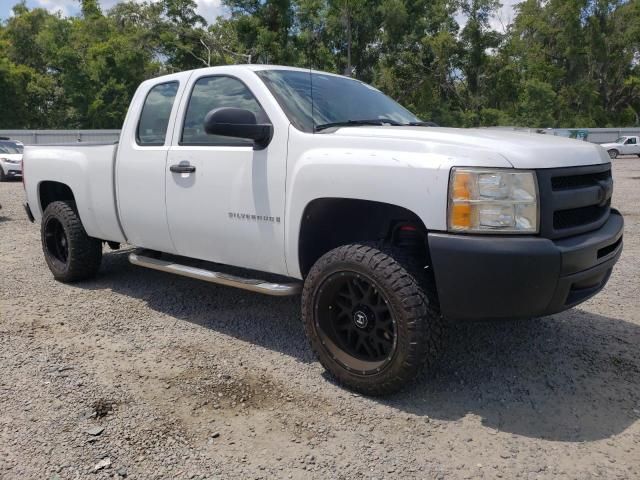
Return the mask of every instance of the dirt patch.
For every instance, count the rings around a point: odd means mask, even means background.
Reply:
[[[108,415],[113,413],[115,406],[115,402],[105,399],[101,398],[95,401],[94,400],[92,407],[94,411],[96,418],[102,418]]]

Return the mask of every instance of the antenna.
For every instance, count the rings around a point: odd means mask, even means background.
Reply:
[[[314,105],[313,84],[313,76],[311,66],[309,69],[310,86],[311,104],[311,112],[312,128],[314,134],[315,132],[315,128],[314,109]]]

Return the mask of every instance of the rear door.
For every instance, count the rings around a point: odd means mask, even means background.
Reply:
[[[254,92],[265,93],[256,83],[261,82],[253,73],[246,71],[234,75],[199,72],[193,76],[189,86],[190,97],[182,102],[174,144],[169,151],[166,167],[166,205],[170,232],[178,254],[210,261],[277,273],[287,273],[284,258],[284,215],[286,162],[288,127],[272,121]],[[222,107],[233,107],[247,109],[254,113],[259,123],[273,123],[274,135],[269,145],[264,150],[254,150],[252,141],[205,134],[203,127],[204,117],[209,111]],[[170,167],[175,165],[187,166],[193,171],[188,173],[173,173]],[[254,89],[249,86],[253,80]]]
[[[185,87],[185,74],[179,74],[174,77],[169,77],[161,83],[150,83],[142,86],[131,106],[131,111],[125,123],[117,154],[116,172],[119,216],[128,242],[134,245],[164,252],[175,253],[175,248],[171,239],[166,217],[165,196],[166,159],[175,120],[178,101]]]

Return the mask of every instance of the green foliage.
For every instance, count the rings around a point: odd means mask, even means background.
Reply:
[[[549,83],[535,79],[530,79],[525,82],[522,89],[518,105],[518,124],[534,127],[548,127],[554,124],[555,110],[557,95]]]
[[[138,84],[145,79],[170,72],[215,65],[250,62],[310,67],[353,76],[371,83],[425,119],[452,126],[518,125],[532,127],[572,127],[640,125],[640,2],[636,0],[524,0],[517,6],[514,22],[500,33],[490,27],[500,6],[499,0],[222,0],[230,15],[209,25],[198,13],[195,0],[125,1],[105,12],[98,0],[79,0],[81,16],[68,18],[39,8],[29,9],[24,1],[15,5],[12,17],[0,23],[0,128],[120,128],[130,100]]]

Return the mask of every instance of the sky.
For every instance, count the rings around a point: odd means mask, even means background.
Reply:
[[[31,8],[40,7],[45,8],[51,12],[60,11],[64,15],[75,15],[79,13],[79,2],[76,0],[27,0],[27,5]],[[502,0],[503,6],[496,16],[491,20],[492,27],[499,32],[503,32],[513,19],[513,6],[523,0]],[[212,23],[218,15],[225,15],[225,9],[221,5],[221,0],[197,0],[199,13],[206,19],[208,23]],[[11,8],[19,0],[0,0],[0,19],[7,19],[11,14]],[[123,0],[100,0],[101,7],[105,11]],[[464,17],[459,15],[455,18],[461,26],[465,23]]]
[[[508,25],[511,24],[514,19],[515,15],[514,10],[514,6],[524,0],[501,0],[502,6],[498,13],[491,21],[491,26],[496,30],[502,33],[504,33]]]
[[[502,6],[495,16],[490,20],[490,24],[493,29],[501,33],[505,33],[507,27],[511,24],[514,19],[515,14],[514,11],[514,6],[524,0],[501,0]],[[459,13],[455,18],[461,28],[466,24],[466,20],[465,16]]]

